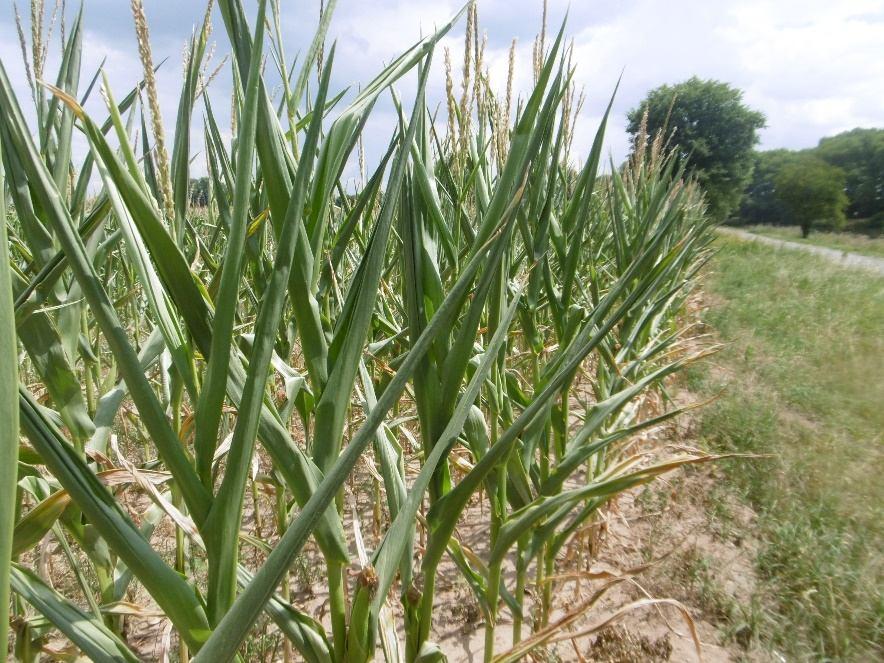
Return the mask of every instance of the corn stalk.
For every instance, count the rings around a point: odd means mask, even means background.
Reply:
[[[441,660],[445,654],[432,640],[437,578],[452,564],[472,589],[485,619],[487,661],[504,611],[512,615],[514,645],[526,626],[547,634],[561,552],[619,493],[706,457],[690,453],[656,459],[623,451],[630,436],[679,414],[678,408],[648,416],[640,404],[686,363],[678,314],[707,254],[709,234],[700,196],[659,143],[603,177],[600,166],[609,104],[585,162],[574,166],[569,157],[576,107],[564,27],[536,52],[535,85],[511,117],[511,82],[500,101],[484,68],[476,5],[470,3],[461,100],[449,99],[448,137],[431,112],[426,89],[436,47],[461,14],[402,54],[352,96],[330,89],[336,49],[323,46],[335,2],[325,4],[316,33],[297,66],[286,61],[278,2],[261,0],[251,25],[240,0],[218,0],[232,55],[234,123],[230,142],[204,88],[210,13],[189,42],[167,179],[136,83],[119,102],[100,71],[81,92],[82,13],[66,34],[56,83],[35,88],[37,128],[33,133],[0,63],[0,150],[7,175],[1,199],[11,201],[0,284],[0,319],[18,338],[0,332],[2,356],[24,356],[21,380],[3,382],[27,443],[17,444],[15,417],[2,445],[19,480],[3,529],[17,563],[0,569],[13,583],[18,658],[33,659],[53,627],[94,660],[135,660],[119,605],[139,593],[173,625],[182,659],[213,661],[249,657],[261,623],[286,642],[285,653],[312,661],[369,661],[380,647],[388,661]],[[399,115],[386,150],[354,191],[344,179],[345,165],[360,145],[371,112],[388,92]],[[292,602],[292,565],[311,544],[319,551],[329,616],[323,624]],[[359,491],[360,462],[371,463],[375,547],[347,534],[345,494]],[[27,567],[44,536],[57,541],[84,600],[53,588]],[[191,115],[200,103],[211,196],[208,208],[189,205]],[[478,500],[487,500],[490,546],[482,555],[456,534]],[[281,99],[273,100],[264,63],[265,48],[283,82]],[[175,532],[174,560],[152,543],[163,524]],[[414,98],[405,104],[392,88],[408,74],[418,78]],[[108,111],[99,121],[83,109],[96,86]],[[70,146],[75,129],[85,136],[89,152],[75,165]],[[405,642],[400,644],[390,602],[403,605]],[[406,472],[409,438],[417,443],[417,470]],[[147,497],[137,512],[124,496],[138,492]],[[266,512],[278,533],[266,542]],[[86,196],[90,180],[101,183],[97,197]],[[515,568],[515,583],[504,581],[506,564]],[[80,572],[76,554],[85,556],[90,574]],[[275,493],[266,501],[258,482]]]

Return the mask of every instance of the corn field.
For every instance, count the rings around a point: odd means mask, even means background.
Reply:
[[[163,130],[146,21],[140,0],[132,1],[145,75],[128,90],[112,90],[102,72],[82,72],[83,11],[65,27],[57,74],[43,71],[49,37],[40,9],[21,33],[32,97],[18,99],[0,63],[0,185],[4,240],[0,244],[1,515],[2,602],[11,612],[0,641],[16,660],[142,661],[134,636],[152,619],[166,635],[162,657],[172,660],[438,661],[446,656],[434,639],[434,615],[444,598],[436,587],[443,570],[457,574],[475,597],[485,627],[485,661],[518,661],[556,642],[577,615],[555,601],[566,550],[577,550],[591,564],[591,525],[618,494],[706,456],[695,451],[636,448],[631,439],[685,410],[666,399],[665,380],[693,360],[681,311],[709,252],[710,231],[701,196],[657,138],[639,141],[625,166],[607,165],[603,145],[610,104],[585,159],[576,161],[571,142],[581,103],[564,26],[534,43],[533,89],[518,97],[510,82],[488,79],[475,4],[410,48],[352,94],[330,89],[336,49],[325,41],[335,2],[327,0],[312,41],[293,62],[281,37],[279,0],[261,1],[247,13],[241,0],[218,0],[234,84],[229,122],[206,95],[212,4],[188,45],[174,131]],[[379,99],[392,97],[398,116],[385,152],[371,164],[361,147],[366,124]],[[190,204],[191,169],[204,158],[211,188],[207,207]],[[466,23],[463,69],[439,54],[442,37]],[[303,601],[304,564],[326,597],[321,615]],[[427,99],[428,74],[445,66],[447,99]],[[464,523],[481,519],[486,546],[472,546],[458,534]],[[581,616],[622,577],[591,583]],[[205,139],[198,153],[190,143],[191,125],[200,114]],[[343,173],[357,158],[363,174],[354,188]],[[401,100],[394,88],[416,79],[415,97]],[[107,110],[98,118],[83,109],[98,94]],[[89,144],[84,157],[74,159],[74,135]]]

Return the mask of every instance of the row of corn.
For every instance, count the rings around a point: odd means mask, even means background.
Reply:
[[[133,1],[146,75],[121,96],[101,74],[84,72],[82,11],[63,32],[57,77],[50,83],[32,74],[47,56],[37,47],[29,67],[32,99],[18,98],[0,63],[0,133],[3,233],[0,282],[2,566],[10,587],[10,650],[22,661],[76,650],[96,661],[139,661],[129,635],[157,613],[176,635],[178,660],[253,659],[258,624],[283,643],[272,657],[312,661],[442,661],[445,652],[432,640],[440,571],[456,572],[474,596],[485,625],[485,661],[514,661],[561,638],[562,608],[554,599],[567,551],[586,537],[605,505],[620,493],[704,456],[693,452],[650,453],[630,441],[682,411],[664,398],[663,382],[690,360],[679,315],[708,253],[709,232],[700,194],[656,141],[642,136],[625,166],[606,165],[602,149],[610,104],[583,161],[571,152],[580,103],[563,31],[535,43],[534,87],[516,101],[511,83],[496,93],[483,62],[475,5],[467,6],[466,52],[459,86],[447,55],[447,122],[426,92],[440,42],[460,15],[398,57],[353,95],[330,89],[336,49],[323,44],[335,3],[326,1],[315,37],[295,62],[286,59],[278,0],[261,0],[250,18],[239,0],[217,0],[229,44],[234,91],[229,125],[212,105],[209,67],[212,6],[188,45],[176,122],[167,151],[156,110],[156,84],[141,2]],[[390,94],[398,117],[385,150],[366,171],[363,136],[375,105]],[[292,565],[309,553],[328,601],[323,619],[300,604]],[[191,206],[192,133],[201,114],[209,206]],[[482,518],[483,546],[462,538],[459,527]],[[413,99],[400,99],[393,89],[408,77],[415,79]],[[364,172],[355,185],[344,175],[357,156]],[[74,159],[73,136],[86,139],[85,157]],[[96,116],[83,109],[98,94],[105,110]],[[21,104],[32,102],[36,121],[29,125]],[[45,573],[48,555],[65,581]],[[360,522],[371,518],[375,536],[363,535]]]

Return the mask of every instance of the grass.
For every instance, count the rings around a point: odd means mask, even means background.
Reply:
[[[757,511],[762,548],[756,561],[766,610],[761,636],[769,646],[795,660],[871,660],[884,651],[884,598],[882,594],[882,507],[884,495],[882,452],[884,376],[884,279],[834,266],[822,258],[724,238],[707,280],[711,305],[703,317],[728,344],[710,365],[690,371],[692,387],[709,392],[725,387],[723,397],[701,414],[701,433],[712,446],[726,450],[772,455],[768,458],[726,463],[726,470],[734,485]]]
[[[802,238],[800,228],[796,226],[777,226],[759,225],[744,228],[750,232],[769,237],[791,241],[802,244],[809,244],[874,257],[884,257],[884,236],[875,237],[849,232],[812,232],[808,238]]]

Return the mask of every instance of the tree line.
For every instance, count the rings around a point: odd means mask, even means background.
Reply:
[[[764,114],[744,104],[742,91],[724,82],[694,77],[677,85],[663,85],[649,92],[643,101],[627,115],[627,129],[634,141],[651,140],[660,133],[674,146],[686,169],[704,189],[710,215],[719,221],[741,224],[799,225],[805,237],[814,228],[842,229],[849,218],[851,229],[878,235],[884,228],[884,129],[858,128],[822,139],[816,148],[801,150],[756,150],[758,131],[765,126]]]
[[[782,149],[756,152],[753,156],[753,172],[737,213],[737,221],[749,224],[800,225],[804,233],[808,234],[815,221],[822,227],[841,229],[849,219],[852,229],[878,235],[884,228],[884,129],[857,128],[821,140],[816,148],[795,151]]]

